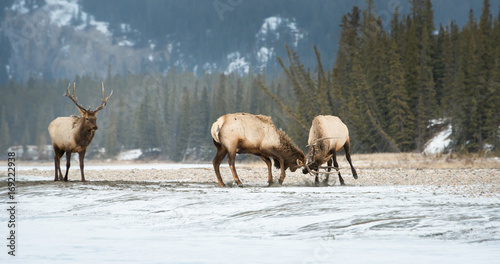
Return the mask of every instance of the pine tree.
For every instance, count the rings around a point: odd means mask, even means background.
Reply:
[[[10,147],[11,141],[10,135],[8,122],[7,121],[5,115],[4,107],[2,105],[1,109],[0,120],[0,156],[3,156],[9,147]]]
[[[207,98],[200,97],[199,92],[199,87],[197,82],[193,95],[192,103],[190,102],[191,107],[189,120],[190,126],[190,147],[196,150],[196,156],[203,147],[203,146],[206,141],[206,121],[205,112],[207,112],[208,108],[203,108],[205,104],[204,102]]]
[[[172,90],[168,97],[167,111],[165,114],[167,129],[166,127],[167,135],[166,139],[168,143],[167,146],[167,151],[168,155],[172,160],[175,156],[175,153],[178,134],[177,135],[178,120],[177,115],[178,117],[177,108],[177,85],[174,83],[172,86]]]
[[[178,124],[179,124],[177,133],[178,135],[175,153],[175,155],[171,158],[175,161],[181,161],[185,159],[187,154],[187,151],[191,148],[190,144],[191,134],[191,129],[190,122],[191,124],[190,113],[190,94],[187,88],[188,87],[184,87],[182,97],[182,99]]]
[[[409,28],[406,33],[406,39],[404,64],[405,74],[405,86],[410,99],[410,108],[415,110],[418,96],[417,94],[418,86],[418,47],[416,27],[414,20],[408,19]]]
[[[235,112],[241,112],[242,110],[243,93],[243,89],[242,78],[238,78],[237,83],[235,98]]]
[[[498,86],[496,78],[497,78],[494,67],[495,59],[495,50],[498,46],[498,42],[491,41],[495,38],[492,18],[490,12],[490,5],[489,0],[484,0],[483,3],[482,13],[480,18],[477,39],[477,50],[479,66],[479,71],[478,84],[476,90],[477,100],[479,100],[478,106],[479,126],[479,149],[484,151],[486,143],[493,145],[498,141],[498,135],[496,140],[495,135],[499,132],[497,118],[500,113],[496,111],[499,99],[497,90]]]
[[[158,106],[158,95],[152,95],[150,91],[146,90],[145,95],[140,105],[136,114],[136,124],[137,142],[137,146],[146,151],[151,151],[157,149],[160,145],[160,141],[161,137],[160,128],[158,125],[160,121]]]
[[[453,131],[453,135],[455,139],[455,144],[460,151],[474,152],[479,150],[479,124],[477,92],[478,76],[478,59],[476,51],[477,44],[475,36],[477,32],[477,25],[471,9],[469,16],[469,22],[463,29],[460,40],[460,54],[458,66],[457,85],[455,93],[453,95],[453,102],[455,105],[452,117]]]
[[[117,119],[117,132],[116,136],[118,144],[127,147],[125,148],[130,148],[134,147],[135,142],[135,138],[134,134],[135,128],[134,124],[135,120],[132,113],[137,109],[130,109],[130,107],[125,101],[123,94],[120,94],[117,101],[118,111],[120,113]]]
[[[136,141],[135,146],[145,150],[149,147],[148,122],[148,109],[149,93],[146,94],[137,110],[135,117],[135,129]]]
[[[212,102],[214,102],[212,106],[212,115],[213,115],[211,119],[214,121],[219,117],[223,115],[227,114],[227,100],[226,79],[226,75],[224,74],[220,74],[219,78],[219,82],[215,89],[214,88],[214,93],[212,97]]]
[[[117,118],[114,112],[112,110],[109,119],[109,125],[106,129],[105,134],[106,132],[105,139],[105,143],[106,155],[109,157],[113,157],[117,155],[120,149],[120,147],[117,138],[117,131],[118,123]]]
[[[435,117],[437,107],[435,90],[431,62],[431,47],[429,41],[426,27],[424,27],[421,38],[421,49],[418,57],[419,65],[417,71],[417,96],[418,96],[416,104],[416,122],[417,134],[416,140],[417,148],[421,151],[428,136],[428,125],[430,120]]]
[[[441,26],[439,30],[438,35],[436,39],[433,43],[431,57],[432,70],[433,74],[433,78],[435,86],[436,96],[436,101],[438,106],[441,106],[442,99],[445,95],[443,91],[443,84],[445,71],[445,67],[443,45],[445,32],[443,27]],[[439,112],[443,112],[442,111],[441,107]]]
[[[454,105],[453,102],[453,94],[456,90],[455,88],[457,85],[457,67],[458,63],[456,59],[457,49],[457,37],[457,28],[456,24],[452,23],[450,28],[446,28],[443,32],[442,48],[440,57],[442,58],[443,66],[443,76],[441,82],[441,89],[440,104],[443,111],[444,117],[450,117],[452,114]]]
[[[365,76],[363,72],[359,55],[355,53],[353,57],[353,64],[352,71],[353,85],[351,93],[347,103],[349,109],[347,118],[351,127],[349,132],[353,131],[357,143],[355,149],[359,151],[365,152],[398,151],[397,147],[393,140],[384,129],[374,113],[372,106],[373,102],[372,101],[373,96],[370,90]]]
[[[200,114],[201,132],[201,136],[203,144],[205,151],[204,152],[207,156],[208,155],[208,151],[205,150],[209,149],[212,149],[212,138],[210,132],[211,127],[212,123],[210,121],[210,106],[208,88],[204,86],[202,91],[199,106],[200,104]],[[205,155],[204,158],[208,158]],[[212,158],[214,157],[209,157]]]
[[[404,87],[404,73],[403,73],[399,56],[397,52],[397,46],[395,41],[393,40],[389,50],[390,64],[390,70],[388,88],[387,86],[389,101],[388,100],[389,118],[390,116],[389,125],[389,130],[393,139],[395,140],[399,148],[403,151],[409,151],[413,149],[414,145],[413,135],[414,133],[414,118],[408,103],[409,101],[406,89]]]

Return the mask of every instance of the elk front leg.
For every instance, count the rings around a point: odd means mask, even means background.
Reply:
[[[272,165],[271,160],[267,157],[263,156],[259,156],[266,164],[268,168],[268,186],[271,186],[273,183],[272,169]]]
[[[68,181],[68,177],[70,166],[71,155],[71,151],[67,151],[66,154],[66,161],[67,159],[66,166],[66,170],[65,174],[64,181]]]
[[[332,166],[332,162],[333,158],[329,160],[328,159],[327,166],[328,166],[326,176],[323,182],[325,186],[328,186],[329,175],[330,175],[329,173],[331,172],[331,168],[330,167]]]
[[[318,187],[319,185],[319,168],[317,168],[312,170],[316,171],[315,172],[315,186]]]
[[[55,172],[55,176],[54,181],[64,180],[63,179],[62,174],[60,168],[60,159],[64,153],[64,152],[55,147],[54,148],[54,154]]]
[[[86,151],[81,151],[83,152],[79,152],[79,162],[81,174],[81,181],[83,182],[87,181],[85,180],[84,171],[84,159]]]

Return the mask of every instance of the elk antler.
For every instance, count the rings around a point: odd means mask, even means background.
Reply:
[[[111,92],[109,96],[107,97],[105,97],[105,92],[103,82],[102,83],[102,95],[103,99],[101,105],[94,110],[93,112],[95,113],[101,110],[107,103],[107,101],[111,96],[113,92],[113,89]]]
[[[316,139],[311,145],[312,146],[315,145],[320,141],[322,141],[327,139],[331,139],[340,138],[338,137],[324,137],[322,138]],[[305,146],[308,147],[310,146],[310,145]]]
[[[71,99],[77,106],[81,111],[85,112],[89,111],[82,106],[77,103],[77,97],[75,95],[75,89],[76,84],[74,82],[74,85],[73,94],[70,93],[70,87],[71,83],[69,83],[69,85],[65,94],[63,95]],[[89,109],[90,111],[90,108]]]

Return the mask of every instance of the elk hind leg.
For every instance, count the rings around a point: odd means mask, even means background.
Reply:
[[[336,151],[334,151],[333,154],[332,158],[334,163],[334,167],[339,168],[339,167],[336,157]],[[346,185],[345,184],[340,172],[340,170],[338,170],[338,175],[341,187],[342,186]]]
[[[348,161],[350,165],[353,176],[356,180],[358,178],[357,173],[355,169],[352,164],[350,153],[350,143],[351,142],[347,141],[344,146],[345,154],[346,154],[346,158]]]
[[[236,151],[232,150],[234,151],[228,151],[228,156],[227,158],[230,169],[233,175],[234,180],[237,185],[241,187],[242,185],[242,183],[239,178],[236,171],[235,165]]]
[[[214,140],[214,144],[216,147],[217,151],[216,155],[212,161],[213,165],[216,175],[218,182],[220,187],[224,187],[225,185],[222,179],[220,172],[220,165],[227,153],[227,149],[219,143],[215,141]]]
[[[54,146],[54,156],[55,172],[55,176],[54,181],[64,180],[63,179],[62,174],[60,168],[60,160],[62,156],[64,153],[64,151],[63,151],[58,148]]]
[[[272,169],[272,165],[271,160],[267,157],[263,156],[259,156],[266,164],[268,168],[268,186],[271,186],[273,183]]]

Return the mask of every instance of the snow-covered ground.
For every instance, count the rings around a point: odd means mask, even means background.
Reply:
[[[28,177],[18,176],[18,254],[15,258],[7,255],[7,247],[0,251],[0,263],[261,263],[496,263],[500,257],[500,210],[498,198],[467,198],[440,192],[425,186],[278,187],[268,188],[248,186],[244,188],[219,188],[212,184],[161,182],[83,182],[54,183],[50,180],[25,181]],[[7,213],[3,208],[0,217],[0,237],[7,237]],[[0,197],[6,197],[6,178],[0,178]]]

